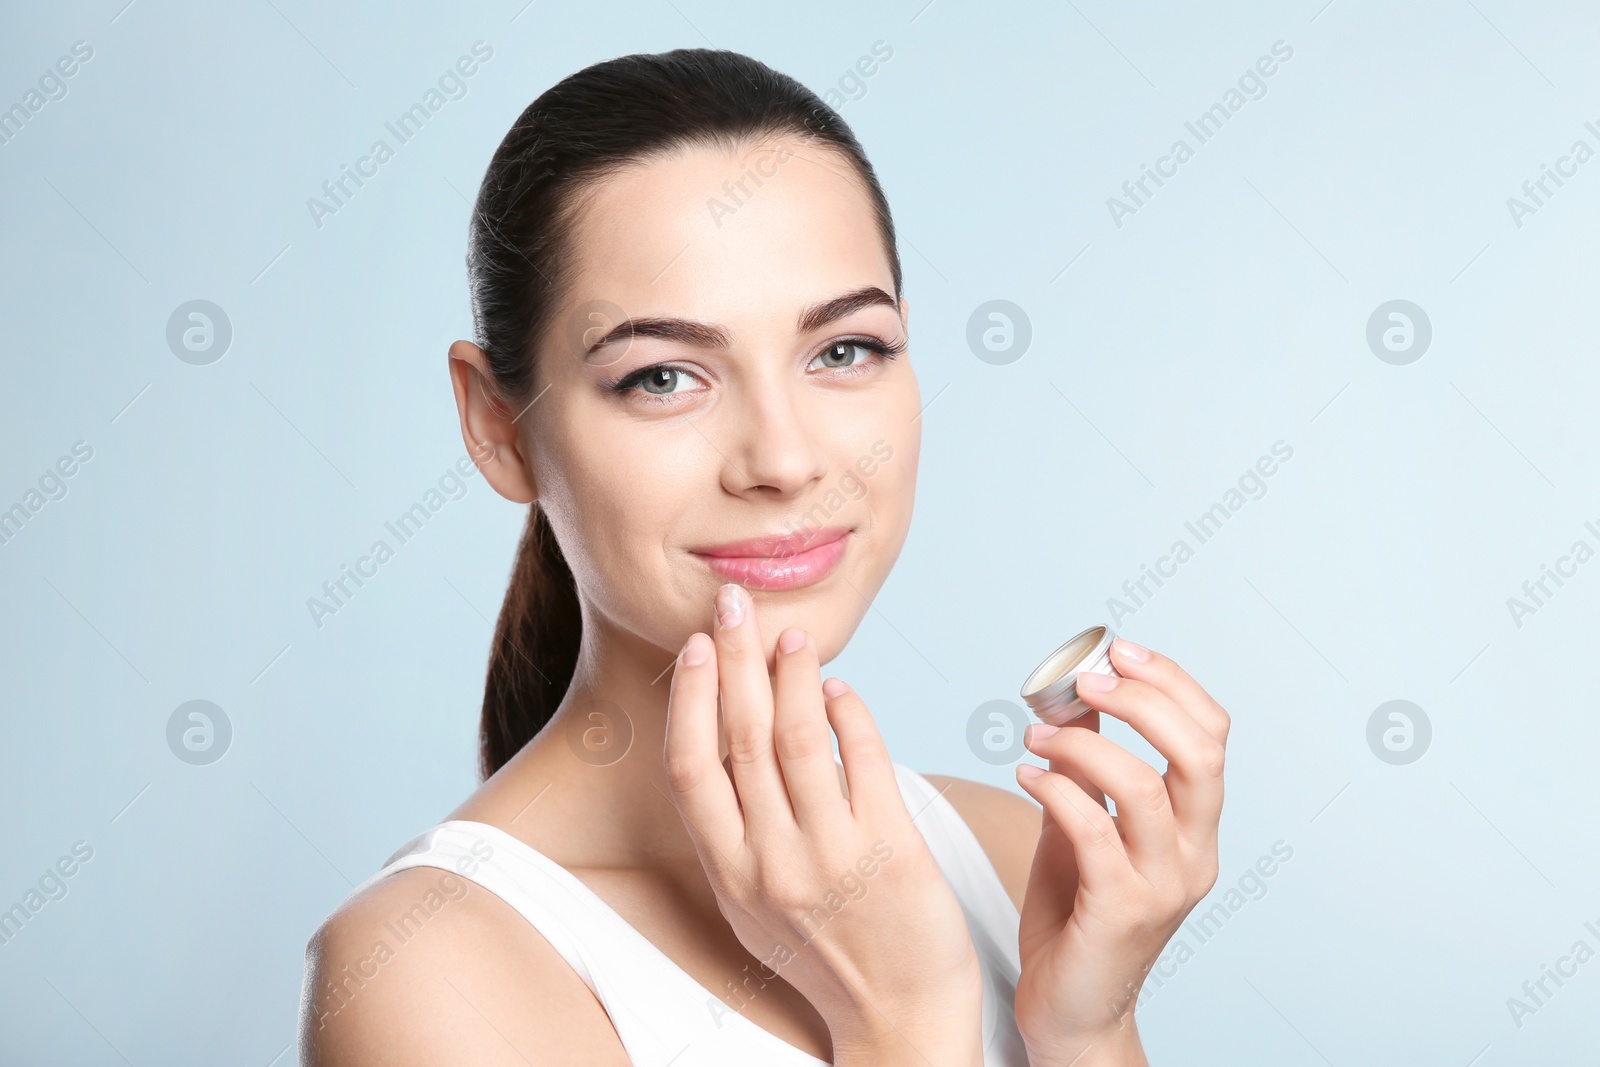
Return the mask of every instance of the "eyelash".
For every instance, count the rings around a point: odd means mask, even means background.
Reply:
[[[659,370],[669,369],[694,377],[693,372],[669,363],[659,363],[642,368],[612,383],[606,383],[605,389],[620,396],[636,391],[646,404],[668,404],[677,403],[672,398],[675,394],[655,394],[634,389]],[[883,358],[878,362],[886,362],[895,358],[906,350],[908,344],[904,340],[891,344],[875,336],[863,335],[844,337],[831,341],[817,355],[819,356],[840,345],[855,345],[876,353]],[[831,368],[836,374],[853,376],[869,372],[869,363],[863,362],[849,367]]]

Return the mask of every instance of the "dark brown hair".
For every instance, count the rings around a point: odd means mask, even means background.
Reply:
[[[592,184],[626,166],[691,146],[735,148],[776,136],[796,135],[839,152],[851,163],[871,201],[899,296],[903,279],[888,205],[873,169],[851,130],[831,107],[796,80],[737,52],[697,48],[619,57],[577,71],[543,93],[521,114],[492,157],[477,196],[469,233],[467,264],[477,342],[486,354],[496,394],[519,413],[534,396],[539,348],[572,281],[571,236]],[[486,778],[498,770],[549,721],[572,682],[583,626],[574,578],[538,501],[531,506],[494,636],[487,675],[480,731],[480,772]]]

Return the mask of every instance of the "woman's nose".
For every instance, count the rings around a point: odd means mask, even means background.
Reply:
[[[827,457],[821,443],[824,428],[819,423],[820,413],[807,404],[801,389],[771,382],[754,383],[723,410],[732,416],[724,430],[728,443],[724,448],[724,485],[729,491],[740,495],[761,490],[784,497],[795,496],[827,473]]]

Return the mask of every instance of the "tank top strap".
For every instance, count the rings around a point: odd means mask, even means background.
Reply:
[[[508,833],[488,824],[465,820],[447,820],[427,830],[396,850],[377,873],[356,889],[356,893],[391,873],[421,865],[441,869],[484,887],[527,918],[597,995],[593,954],[587,946],[596,941],[592,933],[582,938],[577,932],[605,925],[607,917],[590,909],[586,900],[565,881],[576,877]]]
[[[973,831],[941,791],[918,772],[897,762],[893,765],[910,813],[940,867],[967,912],[975,937],[982,933],[989,938],[999,956],[1020,971],[1020,957],[1016,939],[1020,915],[997,872]]]
[[[609,1016],[632,1063],[657,1067],[680,1067],[685,1063],[728,1065],[760,1062],[793,1067],[827,1067],[826,1062],[806,1053],[759,1026],[680,967],[570,871],[516,837],[487,823],[448,819],[403,845],[357,892],[393,872],[421,865],[443,869],[487,889],[524,917],[578,974]]]
[[[446,820],[410,840],[387,859],[381,869],[353,890],[356,894],[391,873],[420,865],[441,869],[485,888],[523,916],[583,980],[610,1018],[632,1063],[678,1067],[685,1063],[716,1065],[758,1062],[789,1067],[828,1066],[759,1026],[684,970],[565,867],[504,830],[471,820]],[[976,836],[943,794],[915,770],[894,762],[897,783],[910,814],[961,905],[984,973],[983,1026],[986,1065],[1014,1065],[1028,1062],[1012,1014],[1015,983],[1020,972],[1017,911]]]
[[[962,908],[984,976],[982,1032],[986,1065],[1025,1065],[1029,1059],[1016,1025],[1014,1010],[1015,988],[1021,971],[1018,938],[1020,915],[976,835],[940,790],[912,768],[897,763],[893,764],[907,808]]]

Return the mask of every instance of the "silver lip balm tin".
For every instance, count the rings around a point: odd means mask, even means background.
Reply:
[[[1119,674],[1110,662],[1110,649],[1115,633],[1109,625],[1096,625],[1074,636],[1049,655],[1029,676],[1022,686],[1021,697],[1041,721],[1058,727],[1093,709],[1078,697],[1075,684],[1080,673]]]

